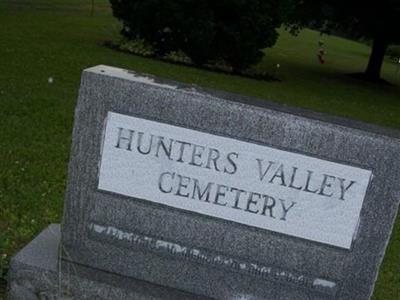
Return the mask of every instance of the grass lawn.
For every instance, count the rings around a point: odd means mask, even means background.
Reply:
[[[264,60],[256,67],[263,71],[274,72],[277,62],[281,65],[278,75],[282,82],[265,82],[175,65],[116,52],[101,45],[102,41],[118,38],[118,22],[112,17],[106,0],[96,0],[94,16],[90,16],[90,0],[1,0],[0,9],[0,298],[4,297],[5,276],[10,257],[50,223],[61,221],[67,165],[69,154],[74,108],[82,69],[99,64],[104,64],[131,69],[202,86],[253,96],[400,129],[400,88],[393,86],[380,86],[363,83],[345,74],[362,71],[367,63],[369,48],[362,44],[334,37],[324,37],[327,63],[321,66],[316,60],[318,33],[308,30],[303,31],[297,38],[282,31],[277,45],[268,51]],[[400,220],[393,233],[375,291],[374,299],[385,300],[398,300],[400,293]],[[400,87],[400,72],[396,75],[396,64],[386,61],[383,70],[383,77]],[[47,80],[50,76],[55,80],[51,85]]]

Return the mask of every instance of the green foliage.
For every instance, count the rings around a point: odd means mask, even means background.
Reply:
[[[181,51],[171,51],[165,56],[165,60],[177,63],[190,64],[192,64],[192,62],[190,58],[184,53]]]
[[[394,59],[396,59],[394,58],[400,59],[400,45],[392,45],[390,46],[389,46],[386,52],[387,55]]]
[[[139,55],[146,57],[150,57],[154,55],[154,51],[152,47],[142,39],[137,39],[131,40],[125,39],[119,43],[118,47],[120,50],[129,52],[134,54]]]
[[[291,0],[222,0],[218,1],[208,0],[110,0],[114,16],[121,20],[123,24],[122,34],[129,39],[142,39],[151,45],[157,56],[164,56],[172,52],[182,51],[197,65],[204,65],[212,61],[223,60],[235,71],[241,71],[260,61],[264,54],[262,50],[275,44],[278,36],[277,29],[282,23],[289,9]]]
[[[338,31],[344,33],[353,38],[359,38],[374,39],[379,36],[384,39],[389,43],[394,43],[400,40],[400,31],[398,30],[400,10],[400,1],[396,0],[382,0],[377,3],[373,1],[364,1],[358,0],[354,1],[342,0],[297,0],[295,9],[292,12],[290,19],[291,26],[309,26],[320,30],[327,33]]]

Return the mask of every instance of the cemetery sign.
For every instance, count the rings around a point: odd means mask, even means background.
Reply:
[[[38,299],[65,296],[74,299],[187,299],[361,300],[370,299],[396,216],[400,198],[400,135],[397,131],[286,106],[267,101],[209,90],[107,66],[97,66],[83,71],[75,115],[64,212],[63,226],[52,225],[12,259],[9,277],[11,299]]]

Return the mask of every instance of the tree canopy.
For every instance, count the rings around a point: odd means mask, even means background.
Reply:
[[[152,46],[156,54],[161,56],[174,51],[182,51],[197,65],[218,61],[222,61],[231,66],[234,71],[240,71],[261,60],[264,54],[264,49],[274,45],[278,36],[277,30],[283,23],[291,7],[292,0],[177,0],[110,0],[114,16],[123,22],[122,34],[129,39],[143,39]]]

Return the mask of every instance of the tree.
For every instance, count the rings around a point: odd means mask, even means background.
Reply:
[[[274,45],[278,36],[277,30],[283,22],[293,0],[159,0],[110,0],[114,16],[123,22],[122,34],[129,39],[142,39],[151,45],[157,55],[162,56],[173,51],[183,51],[197,65],[202,65],[219,61],[223,61],[232,67],[234,72],[239,72],[261,60],[264,54],[263,49]]]
[[[296,30],[302,27],[307,26],[318,29],[322,32],[327,33],[331,33],[336,31],[343,32],[354,38],[362,38],[372,41],[372,50],[364,76],[371,80],[380,80],[380,75],[386,49],[389,45],[400,41],[400,32],[399,28],[400,22],[400,0],[367,1],[355,0],[321,0],[317,1],[311,0],[298,0],[291,19],[290,24],[292,30]]]

